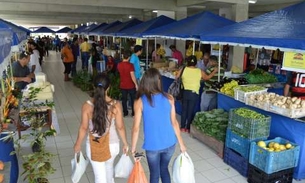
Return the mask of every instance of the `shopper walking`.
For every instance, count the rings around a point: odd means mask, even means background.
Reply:
[[[161,76],[159,72],[156,68],[149,68],[144,74],[141,80],[134,106],[135,110],[135,117],[132,132],[132,152],[135,154],[140,128],[141,119],[143,115],[144,143],[142,147],[146,152],[146,155],[150,173],[150,183],[159,183],[160,177],[163,183],[170,183],[171,181],[170,175],[168,169],[168,165],[175,150],[175,145],[178,141],[181,152],[185,152],[186,148],[180,134],[179,125],[176,118],[174,99],[171,95],[164,93],[162,89]]]
[[[94,80],[94,97],[90,100],[86,101],[83,105],[82,110],[82,118],[77,139],[74,148],[75,153],[81,152],[81,145],[83,140],[87,135],[86,146],[86,153],[91,162],[94,174],[95,179],[94,183],[113,183],[113,162],[119,152],[119,138],[117,132],[117,130],[123,142],[123,152],[126,154],[128,151],[128,146],[126,136],[125,127],[122,114],[122,108],[120,102],[113,99],[108,96],[108,92],[110,84],[110,80],[106,74],[99,73]],[[105,154],[105,151],[100,151],[96,149],[94,143],[96,141],[106,146],[109,145],[108,152],[110,156],[103,161],[96,161],[92,155],[98,155],[103,158],[103,154]]]
[[[123,61],[118,64],[117,68],[120,75],[120,87],[122,95],[122,101],[123,111],[124,117],[128,116],[127,100],[129,95],[130,101],[130,103],[132,111],[132,116],[134,116],[134,102],[136,91],[138,87],[136,79],[134,72],[134,68],[132,64],[130,62],[129,64],[130,55],[131,57],[130,51],[125,51],[123,55]]]
[[[80,50],[79,49],[78,40],[77,38],[73,38],[73,40],[71,46],[72,51],[74,59],[74,60],[71,65],[71,72],[72,70],[71,74],[73,78],[75,76],[77,71],[76,70],[77,62]]]
[[[65,37],[64,45],[61,51],[61,57],[62,57],[65,68],[64,73],[64,81],[68,81],[70,80],[69,75],[71,71],[71,63],[75,62],[74,61],[74,59],[73,55],[72,50],[69,45],[66,38]]]
[[[88,39],[86,38],[84,38],[84,42],[82,44],[81,42],[80,48],[81,54],[82,64],[82,68],[83,70],[87,70],[88,68],[88,61],[90,57],[90,53],[89,52],[91,48],[91,46],[88,42]]]
[[[184,69],[181,77],[184,88],[183,94],[182,105],[181,126],[181,131],[189,133],[190,131],[190,124],[191,124],[194,117],[194,109],[198,101],[199,97],[199,91],[200,87],[201,79],[206,80],[207,80],[214,76],[214,75],[217,71],[217,69],[210,74],[211,75],[207,75],[197,67],[196,68],[197,62],[196,56],[193,55],[187,58],[187,65]],[[177,77],[178,77],[182,71],[182,69],[178,71]]]
[[[29,68],[31,73],[35,73],[42,72],[42,70],[41,66],[39,62],[39,56],[40,58],[39,51],[37,49],[37,44],[34,42],[29,42],[28,45],[29,45],[29,49],[31,54],[30,59],[30,61],[28,65]]]
[[[61,41],[58,36],[57,34],[54,40],[53,40],[56,52],[59,52],[61,48],[60,47]]]
[[[135,76],[138,82],[139,82],[140,79],[142,75],[141,71],[140,62],[139,56],[143,53],[142,52],[143,47],[139,45],[135,45],[134,49],[134,53],[132,55],[130,59],[130,64],[131,62],[134,66],[135,72]]]

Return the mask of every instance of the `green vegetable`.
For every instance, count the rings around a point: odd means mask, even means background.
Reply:
[[[261,69],[255,69],[245,76],[246,79],[249,84],[253,84],[268,83],[273,83],[278,81],[276,76],[273,75]]]
[[[250,85],[246,86],[239,86],[235,88],[244,92],[251,92],[260,91],[266,89],[265,87],[254,85]]]
[[[252,110],[245,108],[239,108],[235,110],[234,113],[245,118],[258,119],[262,119],[267,118],[264,115]]]
[[[214,110],[203,112],[197,112],[194,119],[192,124],[198,129],[207,135],[214,137],[214,138],[223,142],[225,141],[226,129],[228,124],[229,116],[227,112],[226,112],[222,109],[214,109]]]

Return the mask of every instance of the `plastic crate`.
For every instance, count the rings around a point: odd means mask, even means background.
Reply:
[[[271,140],[265,141],[266,145],[267,145],[271,142],[276,142],[280,144],[285,144],[290,143],[294,148],[278,152],[271,152],[265,149],[260,147],[254,142],[251,143],[250,154],[249,159],[249,163],[260,169],[268,174],[269,174],[283,170],[290,168],[296,167],[298,163],[299,157],[300,148],[298,145],[287,140],[279,137],[276,138]]]
[[[235,133],[241,136],[242,137],[247,138],[250,140],[252,140],[260,138],[266,138],[268,137],[270,132],[271,118],[270,116],[265,116],[265,118],[261,119],[255,119],[245,118],[239,115],[234,112],[236,109],[231,109],[229,115],[229,119],[228,128]]]
[[[237,152],[242,156],[248,160],[249,158],[250,148],[251,142],[256,142],[261,140],[265,140],[268,138],[261,138],[253,140],[250,140],[246,138],[244,138],[236,134],[229,129],[227,129],[225,145],[229,148],[232,149]]]
[[[250,92],[245,92],[241,90],[240,90],[237,88],[235,88],[234,91],[234,99],[240,101],[244,103],[247,103],[248,97],[249,95],[258,94],[266,93],[268,89],[266,88],[262,90]]]
[[[248,179],[248,183],[292,183],[293,179],[293,174],[294,168],[292,168],[284,170],[270,174],[267,174],[253,165],[249,164]]]
[[[254,99],[248,98],[246,104],[246,105],[253,106],[257,108],[262,109],[266,111],[269,111],[270,107],[270,103],[269,103],[265,101],[261,101]]]
[[[248,173],[248,168],[249,164],[247,159],[239,155],[238,153],[231,149],[227,147],[225,147],[224,152],[224,162],[232,167],[239,172],[242,176],[247,177]]]
[[[269,109],[271,112],[278,113],[278,114],[292,118],[300,118],[305,117],[305,109],[292,109],[282,108],[278,106],[270,105]]]

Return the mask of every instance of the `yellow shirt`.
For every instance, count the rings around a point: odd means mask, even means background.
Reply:
[[[195,55],[197,59],[197,62],[203,58],[203,54],[202,51],[195,51]]]
[[[91,50],[91,45],[87,42],[83,42],[82,44],[81,42],[80,48],[81,52],[89,52],[90,48]]]
[[[183,72],[182,77],[182,82],[185,90],[190,90],[195,92],[199,95],[200,83],[202,75],[201,74],[201,70],[198,68],[192,68],[186,67]]]
[[[186,51],[186,57],[188,57],[192,55],[193,55],[193,47],[191,46],[190,45]]]

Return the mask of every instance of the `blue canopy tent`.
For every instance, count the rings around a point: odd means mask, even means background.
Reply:
[[[18,26],[20,29],[26,32],[28,36],[29,36],[32,31],[24,27],[20,26]]]
[[[79,27],[78,27],[70,31],[70,33],[77,34],[79,34],[79,31],[83,29],[83,28],[88,26],[84,25]]]
[[[126,37],[133,38],[142,37],[142,34],[153,29],[169,24],[174,22],[177,20],[175,20],[163,15],[159,16],[150,20],[134,26],[127,29],[125,29],[117,33],[116,32],[116,36],[121,37]]]
[[[3,28],[3,25],[0,24],[0,73],[2,74],[5,69],[6,69],[10,62],[11,58],[10,59],[10,54],[12,46],[13,37],[13,33],[11,30],[7,28]]]
[[[222,27],[230,25],[235,23],[235,22],[214,14],[210,12],[202,12],[186,18],[152,30],[148,31],[144,33],[143,34],[144,37],[151,37],[168,38],[173,39],[194,40],[200,40],[200,34],[207,32],[209,32]]]
[[[142,23],[142,21],[135,18],[133,19],[132,19],[128,21],[117,25],[110,28],[108,28],[103,31],[102,31],[101,35],[106,36],[114,36],[119,32],[126,29],[137,25]]]
[[[261,48],[264,47],[267,49],[275,49],[279,48],[283,51],[297,51],[304,52],[305,48],[305,6],[305,2],[300,3],[283,9],[268,13],[262,15],[242,22],[219,29],[210,33],[206,33],[201,35],[201,41],[205,43],[209,43],[237,45],[248,47],[249,46]]]
[[[84,34],[88,35],[89,32],[98,26],[97,24],[92,24],[88,26],[81,30],[80,29],[80,34]]]
[[[57,33],[67,33],[72,30],[72,29],[68,27],[65,27],[57,31],[55,32]]]
[[[96,31],[99,32],[97,31],[101,31],[109,24],[106,23],[102,23],[92,29],[87,31],[88,33],[88,35],[97,35],[93,33]]]
[[[122,22],[120,21],[117,21],[113,22],[105,26],[103,26],[90,32],[89,36],[90,35],[101,35],[103,31],[108,29],[117,25],[122,24]]]
[[[36,30],[31,33],[54,33],[56,32],[52,30],[49,28],[45,27],[41,27]]]

